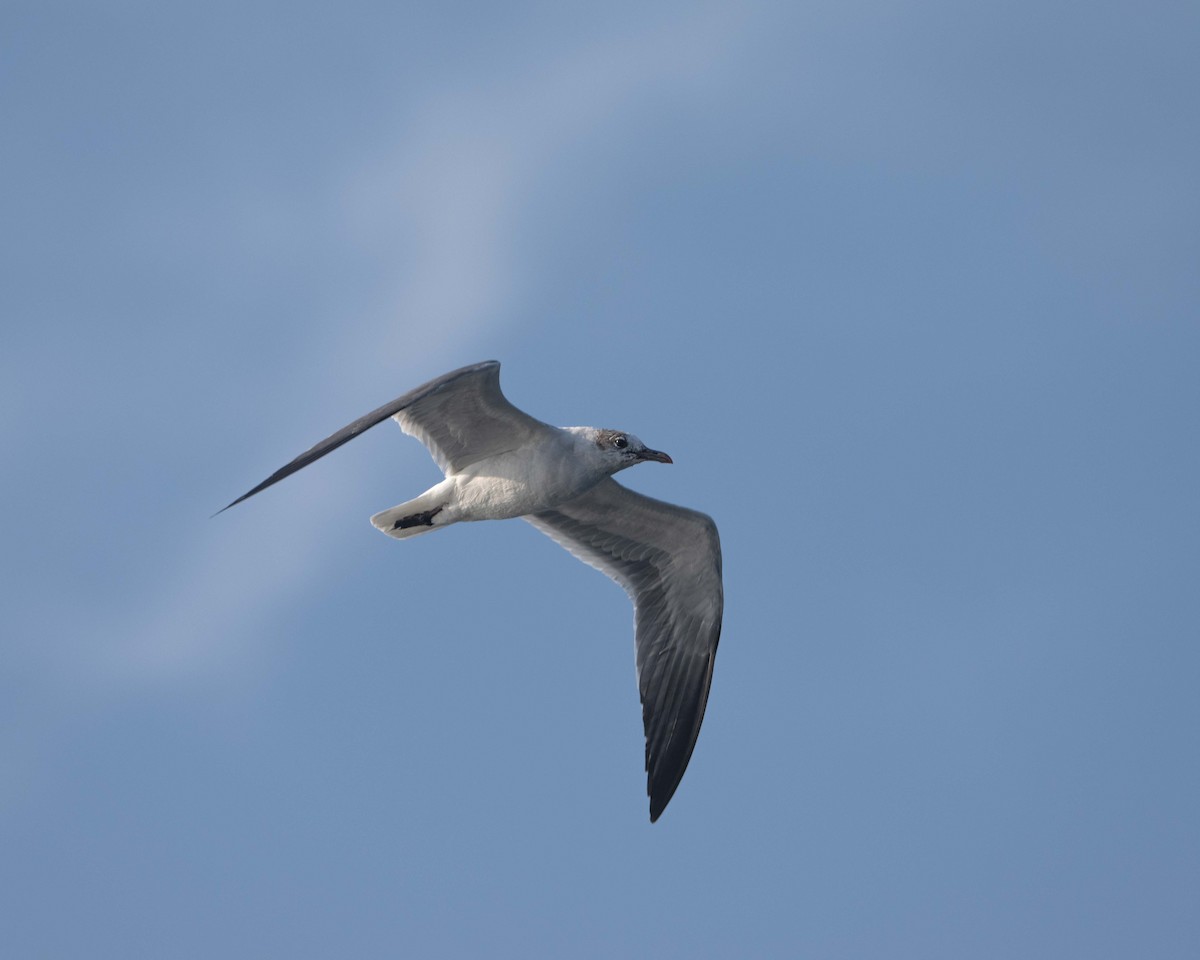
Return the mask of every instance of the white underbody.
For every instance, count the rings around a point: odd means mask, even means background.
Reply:
[[[376,527],[390,536],[405,538],[456,522],[517,518],[550,509],[580,495],[612,472],[608,465],[592,453],[594,443],[577,428],[558,429],[528,444],[487,458],[448,473],[446,478],[415,499],[380,513],[371,518]],[[396,529],[396,521],[424,513],[432,513],[427,522]]]

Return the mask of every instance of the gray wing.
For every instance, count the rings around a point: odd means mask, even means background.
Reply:
[[[512,406],[504,397],[499,388],[499,361],[488,361],[458,369],[428,382],[363,416],[313,446],[218,512],[222,512],[264,490],[324,456],[387,418],[394,416],[406,432],[417,437],[428,447],[443,471],[449,472],[491,455],[520,445],[537,431],[552,429]]]
[[[441,469],[448,475],[460,471],[471,464],[520,447],[537,435],[556,430],[517,409],[502,394],[499,382],[500,363],[493,361],[462,369],[445,383],[433,382],[425,388],[418,388],[419,396],[393,411],[393,417],[405,433],[417,438],[428,448]]]
[[[651,822],[656,821],[678,787],[693,751],[705,711],[722,621],[723,599],[720,542],[715,524],[707,515],[637,494],[608,478],[575,500],[525,518],[585,562],[601,570],[624,587],[635,605],[637,669],[646,740],[646,765]]]

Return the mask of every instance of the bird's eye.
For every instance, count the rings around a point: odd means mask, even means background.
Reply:
[[[625,449],[628,445],[628,440],[624,435],[619,435],[614,437],[612,442],[614,447],[620,449]]]

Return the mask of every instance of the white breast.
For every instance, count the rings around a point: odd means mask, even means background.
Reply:
[[[564,434],[550,442],[519,448],[470,465],[452,476],[456,489],[455,519],[466,520],[503,519],[524,516],[554,507],[577,496],[603,478],[605,474],[597,471],[594,465],[579,457],[574,437]]]

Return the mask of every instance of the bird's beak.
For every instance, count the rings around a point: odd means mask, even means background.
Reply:
[[[669,464],[673,463],[672,458],[667,454],[663,452],[649,449],[645,449],[638,454],[639,459]]]

